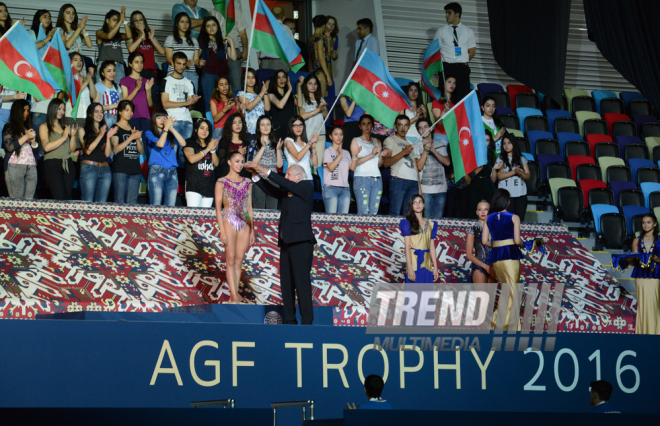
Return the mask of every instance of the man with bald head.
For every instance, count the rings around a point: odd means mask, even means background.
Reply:
[[[289,64],[276,56],[266,52],[259,52],[260,64],[260,68],[276,70],[282,69],[287,72],[290,71]],[[271,9],[271,11],[285,32],[293,39],[294,39],[293,33],[288,25],[284,24],[285,14],[284,10],[281,6],[276,6]]]
[[[245,166],[253,175],[253,180],[267,195],[279,199],[281,211],[278,229],[278,245],[280,249],[280,285],[287,324],[297,324],[295,306],[296,292],[303,324],[311,325],[313,321],[313,312],[311,278],[314,246],[317,242],[312,230],[311,217],[313,209],[314,190],[312,181],[306,180],[304,169],[298,165],[289,165],[285,178],[254,162],[248,162]],[[261,178],[265,178],[280,186],[277,187]]]

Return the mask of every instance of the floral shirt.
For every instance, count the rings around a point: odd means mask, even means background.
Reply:
[[[71,46],[68,51],[68,53],[72,53],[76,52],[77,53],[81,53],[82,49],[81,36],[78,36],[75,41]],[[64,35],[67,39],[71,37],[74,33],[76,31],[73,31],[69,33],[64,33]]]
[[[17,152],[13,152],[9,160],[9,164],[36,166],[36,161],[34,157],[32,149],[29,143],[24,143],[20,151],[20,155],[17,155]]]
[[[265,111],[263,99],[259,101],[256,107],[249,111],[245,111],[245,118],[247,126],[248,133],[252,134],[256,134],[256,122],[260,116],[265,115]],[[239,97],[244,97],[247,103],[251,102],[259,96],[248,92],[240,91],[238,94]]]

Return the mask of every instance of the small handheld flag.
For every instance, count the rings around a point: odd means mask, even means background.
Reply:
[[[427,48],[425,52],[422,69],[422,88],[436,101],[442,99],[442,93],[435,87],[431,84],[431,79],[435,73],[443,73],[443,68],[440,48],[439,39],[435,39]]]

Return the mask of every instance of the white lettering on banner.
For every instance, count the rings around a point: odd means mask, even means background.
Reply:
[[[439,377],[438,370],[452,370],[452,369],[456,371],[456,388],[457,390],[461,389],[461,374],[460,355],[460,351],[458,350],[455,351],[456,360],[456,364],[439,364],[438,359],[438,351],[434,349],[433,353],[434,359],[434,389],[439,389]]]
[[[490,351],[485,363],[483,365],[475,349],[472,347],[471,351],[481,371],[482,389],[485,390],[486,388],[486,371],[491,360],[495,352],[492,350]]]
[[[345,388],[349,388],[348,382],[344,372],[344,368],[348,361],[348,353],[346,347],[340,344],[323,344],[323,387],[326,388],[328,387],[328,369],[336,369],[339,371],[343,384]],[[334,349],[341,350],[343,354],[343,359],[341,363],[337,364],[328,364],[327,359],[328,349]]]
[[[174,357],[168,340],[164,340],[157,363],[152,376],[150,384],[151,386],[155,385],[158,374],[174,374],[176,378],[177,382],[179,386],[183,386],[183,385]],[[168,368],[163,368],[161,366],[165,353],[167,353],[169,359],[172,367]]]
[[[534,384],[541,374],[544,366],[544,358],[543,353],[532,348],[529,348],[524,351],[524,355],[527,355],[529,353],[534,353],[539,356],[539,367],[536,373],[532,379],[528,383],[524,385],[523,389],[527,391],[545,391],[546,387],[543,385],[536,385]]]
[[[302,388],[302,349],[313,349],[313,343],[285,343],[285,348],[296,348],[296,355],[297,359],[296,363],[297,367],[297,387]]]
[[[358,374],[362,383],[364,383],[365,379],[363,372],[363,358],[368,349],[374,349],[374,345],[366,344],[361,350],[358,356]],[[383,359],[384,366],[384,370],[382,376],[383,382],[386,383],[389,375],[389,360],[387,354],[383,348],[378,348],[378,350],[381,355]]]
[[[239,361],[237,354],[239,347],[248,348],[255,348],[255,342],[232,342],[232,355],[233,377],[233,385],[234,387],[238,386],[238,367],[254,367],[254,361]]]
[[[414,345],[406,345],[403,350],[399,352],[400,380],[400,388],[403,389],[405,388],[405,374],[408,372],[416,372],[420,371],[423,366],[424,362],[424,356],[422,352],[419,348]],[[419,361],[417,365],[413,367],[406,367],[404,358],[406,351],[412,351],[412,350],[416,351],[419,357]]]
[[[191,374],[195,382],[205,387],[210,387],[216,385],[220,383],[220,361],[218,360],[212,361],[208,360],[203,364],[206,366],[211,366],[215,367],[215,376],[214,380],[208,381],[200,379],[196,372],[195,365],[195,357],[198,349],[204,346],[209,346],[218,349],[218,345],[216,342],[205,340],[197,343],[193,348],[190,355],[190,368]]]

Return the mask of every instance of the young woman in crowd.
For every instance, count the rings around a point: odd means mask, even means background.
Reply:
[[[327,15],[328,20],[325,26],[325,31],[324,35],[326,39],[328,48],[328,55],[327,67],[330,75],[333,80],[334,76],[332,62],[338,60],[338,36],[339,30],[337,21],[335,17]]]
[[[362,135],[362,131],[360,128],[360,118],[367,113],[354,101],[350,97],[344,96],[340,96],[340,105],[344,112],[345,116],[343,127],[344,135],[344,147],[349,149],[353,139],[360,137]]]
[[[155,53],[165,56],[165,50],[154,35],[155,29],[149,26],[145,16],[141,11],[134,11],[130,17],[130,27],[132,36],[132,40],[126,40],[126,45],[129,53],[138,52],[142,54],[144,59],[142,71],[139,74],[146,80],[154,79],[155,82],[158,82],[158,72],[155,59]],[[155,98],[155,93],[152,93],[152,99]]]
[[[287,138],[289,119],[296,114],[296,107],[294,97],[292,93],[292,87],[287,72],[283,70],[278,70],[272,78],[269,85],[269,92],[268,96],[271,104],[271,118],[273,129],[273,137],[277,140]]]
[[[171,75],[174,70],[172,57],[175,52],[183,52],[188,59],[186,70],[183,72],[183,76],[191,81],[194,87],[196,92],[198,92],[199,82],[199,78],[195,67],[200,65],[199,63],[200,51],[197,39],[192,37],[192,31],[190,23],[190,19],[186,13],[181,12],[174,18],[173,34],[167,37],[164,46],[166,59],[169,65],[167,75]]]
[[[125,68],[123,53],[122,42],[131,40],[132,36],[130,26],[126,20],[125,13],[125,7],[121,6],[121,13],[113,9],[106,14],[102,29],[96,32],[96,40],[99,54],[98,55],[97,63],[101,63],[105,61],[114,61],[116,66],[116,78],[120,81],[125,75]],[[124,25],[125,33],[119,31]]]
[[[494,273],[490,264],[490,254],[491,250],[490,246],[482,244],[482,237],[483,229],[486,223],[488,216],[490,205],[487,201],[481,200],[477,206],[476,214],[478,218],[478,223],[468,228],[466,244],[466,251],[467,259],[472,263],[471,267],[472,271],[472,283],[481,283],[496,282],[493,278]]]
[[[328,55],[328,42],[325,36],[326,26],[329,17],[322,15],[318,15],[313,18],[312,22],[314,26],[314,32],[310,38],[312,74],[317,77],[319,86],[319,92],[321,96],[328,96],[327,88],[333,84],[332,76],[327,65],[330,59]]]
[[[257,151],[252,161],[268,169],[272,172],[277,173],[277,169],[283,167],[283,160],[282,153],[283,139],[274,139],[272,121],[268,116],[263,116],[258,119],[256,133]],[[253,188],[253,207],[259,209],[276,210],[278,200],[264,193],[256,184]]]
[[[373,118],[369,115],[363,115],[360,119],[359,124],[362,134],[360,137],[354,138],[351,144],[351,164],[350,168],[354,171],[354,193],[357,205],[358,214],[365,215],[377,215],[382,195],[383,184],[380,169],[384,161],[384,157],[389,156],[390,149],[383,149],[380,141],[372,136],[372,130],[374,123]]]
[[[30,105],[24,98],[13,102],[10,112],[9,120],[2,132],[2,146],[5,151],[4,162],[5,181],[7,185],[9,197],[21,199],[30,199],[34,196],[37,184],[37,170],[36,157],[39,149],[39,145],[36,140],[36,133],[32,128],[30,109]]]
[[[264,115],[266,111],[270,111],[271,106],[269,97],[267,95],[270,81],[264,82],[260,87],[258,78],[255,70],[250,68],[244,72],[243,77],[242,85],[247,87],[247,93],[241,90],[237,96],[238,100],[245,115],[245,119],[247,126],[247,130],[250,135],[255,135],[256,129],[256,125],[258,118]],[[260,89],[260,93],[255,92]]]
[[[516,215],[523,221],[525,217],[527,205],[527,189],[525,181],[529,180],[531,175],[527,163],[527,159],[521,154],[519,146],[515,137],[509,133],[505,133],[502,139],[502,155],[498,158],[495,166],[498,170],[497,176],[499,181],[498,188],[507,190],[510,197],[510,202],[508,211]],[[503,163],[501,166],[496,164]]]
[[[199,65],[203,68],[203,72],[201,82],[201,90],[205,107],[204,111],[209,111],[212,94],[215,89],[214,84],[219,76],[228,76],[229,70],[228,59],[235,61],[237,57],[235,47],[232,39],[222,34],[218,20],[212,16],[208,16],[203,19],[198,40],[201,51]],[[227,49],[225,49],[225,40],[227,43]]]
[[[56,27],[62,29],[62,38],[69,53],[75,52],[80,53],[82,52],[82,43],[89,48],[93,47],[91,38],[85,27],[88,20],[87,16],[83,17],[78,23],[78,16],[75,7],[71,4],[64,4],[60,9],[56,23]]]
[[[447,182],[447,190],[444,217],[459,217],[467,214],[467,210],[463,209],[458,198],[467,187],[463,181],[455,188],[453,168],[450,164],[449,166],[445,166],[445,174]],[[453,93],[456,87],[456,78],[450,75],[445,75],[444,93],[445,99],[432,102],[432,111],[435,121],[448,112],[454,105],[452,98]],[[449,141],[442,121],[435,125],[434,134],[433,133],[434,146],[438,149],[448,150]],[[465,191],[466,196],[468,191]]]
[[[8,121],[10,115],[10,111],[12,107],[13,101],[27,98],[27,94],[23,92],[19,92],[11,89],[0,84],[0,129],[2,129]],[[38,132],[38,125],[45,123],[45,108],[44,113],[40,115],[44,116],[43,120],[38,123],[35,133]],[[35,125],[34,116],[33,117],[32,124]],[[43,106],[46,107],[47,103]]]
[[[516,284],[520,282],[520,261],[523,257],[520,248],[524,247],[521,239],[520,228],[521,221],[518,216],[507,211],[510,199],[509,192],[505,189],[497,189],[494,195],[488,217],[482,233],[482,245],[491,246],[490,263],[499,282],[512,284],[509,292],[507,312],[503,328],[508,331],[508,326]],[[493,322],[497,321],[495,316]]]
[[[109,128],[113,126],[117,121],[117,108],[122,96],[121,89],[115,82],[116,72],[116,67],[114,61],[106,61],[101,64],[98,72],[100,81],[95,86],[97,94],[95,101],[102,105],[105,113],[104,116],[105,121]]]
[[[211,124],[207,119],[197,120],[193,129],[192,137],[186,141],[186,145],[183,151],[186,158],[185,177],[185,187],[186,203],[188,207],[203,207],[207,208],[212,207],[213,203],[215,175],[214,172],[215,168],[219,166],[219,159],[217,153],[218,139],[211,139]]]
[[[299,109],[300,115],[305,121],[306,132],[312,132],[318,136],[316,147],[316,157],[322,160],[326,142],[326,129],[324,123],[328,113],[327,105],[321,95],[319,80],[313,73],[304,78],[300,76],[297,89],[297,105]]]
[[[162,109],[157,109],[152,116],[152,129],[146,132],[145,135],[149,149],[149,164],[148,185],[150,204],[155,205],[175,206],[178,184],[177,168],[178,164],[177,155],[177,143],[181,149],[186,148],[186,141],[176,130],[174,126],[175,117],[168,117],[166,111]]]
[[[123,99],[132,101],[135,106],[135,112],[130,123],[133,128],[145,132],[151,129],[151,122],[149,108],[153,106],[151,90],[154,84],[154,79],[144,79],[141,74],[144,64],[144,56],[139,52],[135,51],[129,55],[128,62],[130,73],[129,75],[121,79],[120,84]]]
[[[240,113],[236,113],[227,117],[218,148],[218,155],[220,159],[219,176],[223,177],[229,172],[227,160],[227,155],[232,151],[236,151],[241,153],[245,157],[247,156],[248,136],[245,120]],[[247,177],[247,171],[241,172]]]
[[[412,109],[406,109],[400,112],[400,114],[405,115],[410,118],[410,127],[406,137],[407,138],[414,142],[419,140],[421,135],[417,130],[416,125],[415,125],[418,119],[428,117],[428,112],[426,107],[423,102],[421,89],[418,83],[413,82],[408,85],[406,89],[406,93],[410,100]]]
[[[322,194],[326,213],[331,213],[348,214],[350,202],[349,174],[349,170],[352,163],[351,155],[348,151],[343,149],[343,144],[344,134],[341,126],[333,125],[330,131],[330,137],[333,144],[325,150],[323,161],[323,192]]]
[[[635,323],[635,334],[649,334],[660,335],[660,268],[658,264],[660,253],[660,243],[658,239],[658,222],[656,217],[652,212],[642,218],[642,232],[640,236],[634,239],[631,250],[635,253],[651,254],[651,267],[642,268],[639,264],[635,266],[632,275],[635,280],[637,295],[637,313]]]
[[[215,189],[216,211],[217,219],[220,230],[220,238],[225,248],[226,264],[226,277],[230,293],[229,303],[241,303],[245,301],[239,294],[239,286],[242,274],[242,264],[248,247],[255,242],[254,221],[251,192],[253,186],[251,179],[240,175],[245,162],[244,155],[236,151],[231,151],[228,155],[228,175],[217,180]]]
[[[212,138],[219,140],[222,136],[225,123],[228,117],[234,114],[238,113],[237,103],[232,90],[229,79],[223,75],[215,79],[215,89],[211,95],[210,108],[214,123]]]
[[[486,96],[482,101],[482,121],[483,121],[485,130],[489,133],[494,143],[496,158],[501,154],[501,140],[506,130],[503,124],[496,116],[496,103],[494,98],[490,96]]]
[[[305,171],[305,175],[304,179],[313,181],[312,172],[312,168],[318,167],[318,157],[314,145],[318,143],[319,136],[317,133],[308,140],[306,125],[304,119],[300,116],[293,116],[289,122],[289,135],[284,142],[286,159],[289,166],[296,164],[300,165]]]
[[[140,165],[140,156],[144,151],[142,141],[142,132],[132,128],[130,124],[134,111],[134,105],[132,101],[124,100],[119,103],[118,108],[119,121],[113,126],[117,128],[116,132],[111,138],[112,150],[114,154],[112,165],[112,185],[114,189],[114,199],[116,203],[120,203],[137,204],[139,190],[142,173]]]
[[[66,126],[64,118],[66,109],[65,104],[62,100],[55,98],[48,105],[46,122],[40,126],[39,131],[41,146],[44,152],[44,175],[53,199],[58,200],[71,200],[73,187],[76,177],[76,169],[71,155],[79,156],[76,138],[77,126]]]
[[[44,9],[40,9],[35,13],[30,31],[30,33],[35,41],[41,58],[45,54],[47,47],[58,29],[53,27],[50,12]],[[37,42],[37,40],[41,31],[43,31],[45,38]]]
[[[400,223],[400,229],[401,233],[404,238],[406,265],[405,283],[430,283],[435,282],[438,278],[439,273],[437,263],[437,258],[433,242],[437,234],[437,222],[424,218],[424,198],[419,194],[415,194],[410,198],[406,216]]]
[[[14,22],[9,13],[6,4],[0,1],[0,37],[2,37],[12,26]]]
[[[67,104],[67,118],[67,124],[71,124],[75,121],[79,128],[82,129],[85,125],[88,114],[87,113],[87,109],[92,102],[92,99],[97,99],[97,93],[94,81],[94,69],[92,66],[89,73],[87,72],[84,60],[81,54],[73,52],[69,55],[72,65],[82,82],[80,91],[78,95],[80,99],[76,117],[71,117],[73,110],[70,98]],[[82,138],[78,140],[82,142]]]
[[[416,124],[417,130],[420,135],[425,135],[421,141],[424,149],[420,158],[416,161],[418,169],[420,173],[420,182],[425,202],[426,216],[430,218],[439,218],[443,217],[446,200],[447,184],[445,176],[444,166],[448,166],[450,162],[445,144],[436,144],[433,140],[431,129],[432,122],[427,117],[422,117],[417,120]]]
[[[89,202],[106,202],[112,181],[112,175],[107,158],[111,156],[112,148],[111,138],[118,132],[118,126],[113,126],[109,131],[104,119],[103,107],[97,103],[92,103],[86,109],[85,125],[78,130],[78,136],[82,146],[82,159],[80,176],[81,200]]]

